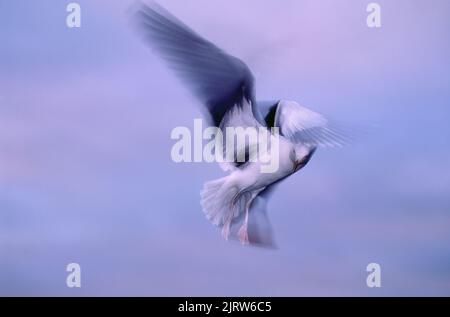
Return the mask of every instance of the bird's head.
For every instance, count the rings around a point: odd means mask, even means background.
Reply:
[[[305,166],[309,161],[315,152],[317,148],[315,146],[313,147],[302,145],[295,145],[291,153],[291,159],[293,163],[293,171],[296,172]]]

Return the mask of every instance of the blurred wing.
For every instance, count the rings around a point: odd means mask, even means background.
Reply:
[[[268,209],[267,211],[268,199],[262,196],[257,196],[253,202],[250,212],[248,226],[248,232],[249,242],[253,245],[268,248],[276,248],[275,239],[273,233],[272,226],[268,217]]]
[[[248,234],[250,245],[258,247],[273,249],[277,249],[277,247],[271,224],[268,215],[268,203],[273,193],[278,186],[284,178],[270,185],[257,196],[252,203],[249,213],[248,226]],[[238,231],[243,223],[245,215],[241,214],[232,224],[231,229],[231,238],[238,240]]]
[[[247,66],[240,60],[226,53],[200,36],[164,9],[155,3],[149,5],[139,4],[133,15],[137,26],[146,41],[159,52],[162,56],[206,107],[215,126],[218,126],[228,110],[245,98],[255,105],[254,98],[253,76]],[[254,108],[257,118],[259,115],[256,108]]]
[[[349,139],[345,132],[341,131],[341,129],[332,124],[324,116],[309,109],[301,106],[294,102],[286,101],[282,101],[278,103],[274,119],[274,125],[280,128],[280,134],[295,143],[299,143],[311,146],[332,147],[341,146],[347,144]]]

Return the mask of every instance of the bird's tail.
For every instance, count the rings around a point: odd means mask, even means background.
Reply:
[[[266,199],[263,192],[262,198],[258,196],[259,192],[244,191],[233,180],[232,174],[226,177],[205,183],[201,193],[201,204],[206,217],[215,225],[222,228],[222,233],[224,237],[239,240],[239,230],[244,223],[246,207],[250,207],[248,223],[248,242],[253,245],[269,248],[275,248],[272,232],[266,209]]]
[[[226,176],[226,177],[205,183],[201,193],[201,204],[206,217],[215,225],[220,227],[224,225],[227,221],[231,222],[235,218],[243,211],[239,197],[240,197],[240,190],[230,176]]]

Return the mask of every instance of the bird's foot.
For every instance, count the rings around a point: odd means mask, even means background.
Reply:
[[[244,225],[242,225],[238,232],[239,241],[240,241],[242,245],[249,245],[249,240],[247,226],[245,223]]]

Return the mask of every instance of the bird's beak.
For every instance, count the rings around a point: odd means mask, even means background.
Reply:
[[[293,168],[294,172],[296,172],[302,168],[302,167],[306,165],[304,162],[304,160],[299,160],[301,161],[295,161],[294,164]]]
[[[313,149],[308,155],[304,157],[300,160],[295,160],[293,168],[294,168],[294,172],[296,172],[302,168],[307,165],[314,153],[315,153],[316,149]]]

